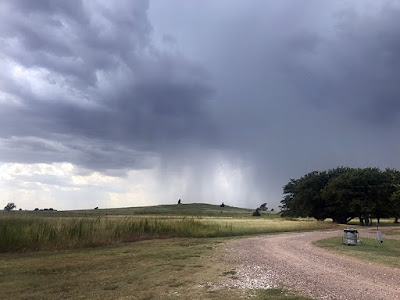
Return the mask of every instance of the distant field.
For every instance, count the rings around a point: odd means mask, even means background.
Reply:
[[[148,239],[178,237],[190,237],[199,238],[237,236],[295,231],[303,231],[333,228],[337,226],[329,222],[320,222],[310,219],[283,219],[275,212],[263,212],[261,217],[251,217],[253,210],[225,206],[224,209],[218,206],[206,204],[183,204],[181,205],[167,205],[148,207],[96,210],[74,211],[23,211],[1,212],[0,217],[0,251],[27,251],[94,247],[120,243],[124,243]]]
[[[116,215],[121,216],[131,215],[172,216],[205,216],[210,217],[214,216],[237,217],[249,217],[255,211],[251,209],[246,209],[228,206],[222,207],[215,205],[200,203],[195,203],[191,204],[169,205],[163,205],[139,207],[131,207],[107,209],[70,210],[68,211],[14,211],[11,213],[16,213],[24,215],[45,216],[60,216],[71,217]],[[279,217],[275,212],[263,212],[264,217],[268,215]]]

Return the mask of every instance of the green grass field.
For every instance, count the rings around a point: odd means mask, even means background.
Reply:
[[[351,256],[363,260],[383,264],[396,268],[400,268],[400,240],[389,239],[385,239],[382,245],[380,247],[376,239],[362,238],[362,245],[358,246],[347,246],[342,243],[342,239],[340,237],[331,238],[322,240],[315,242],[315,245],[326,248],[344,255]]]
[[[333,228],[337,226],[329,222],[320,222],[310,219],[282,219],[277,213],[263,212],[262,217],[251,217],[252,210],[229,207],[222,207],[205,204],[188,204],[186,205],[168,205],[143,208],[128,208],[126,212],[123,209],[107,210],[107,213],[101,210],[76,211],[60,212],[56,211],[34,212],[17,211],[11,212],[1,212],[0,217],[0,252],[15,251],[59,250],[102,246],[156,238],[187,237],[203,238],[237,236],[296,231],[304,231]],[[123,215],[116,213],[124,211]]]
[[[393,236],[397,236],[400,235],[400,227],[398,228],[397,228],[389,230],[385,230],[385,235]]]
[[[205,287],[209,281],[217,284],[224,279],[231,270],[235,268],[235,264],[221,263],[216,260],[227,239],[204,239],[182,238],[173,238],[165,240],[152,240],[123,245],[64,251],[54,251],[23,253],[6,253],[0,254],[0,299],[7,299],[187,299],[306,299],[280,289],[262,290],[218,289],[214,290]]]
[[[203,216],[210,217],[214,216],[237,217],[244,217],[251,216],[254,210],[234,207],[229,206],[221,207],[217,205],[213,205],[204,203],[190,203],[192,204],[169,205],[163,205],[139,207],[129,207],[123,208],[103,209],[81,210],[59,211],[18,211],[18,213],[27,215],[54,216],[74,217],[99,216],[115,215],[119,216],[134,215],[169,216]],[[264,216],[269,215],[279,217],[276,213],[270,212],[264,212]]]
[[[320,222],[310,219],[283,219],[275,212],[262,212],[262,217],[251,217],[253,210],[202,204],[183,204],[121,209],[66,211],[16,211],[0,213],[0,286],[0,299],[180,299],[305,299],[281,289],[259,290],[247,290],[222,288],[214,290],[206,287],[207,281],[217,285],[235,269],[235,265],[217,259],[223,246],[235,236],[241,236],[296,231],[306,231],[333,228],[337,226],[329,222]]]

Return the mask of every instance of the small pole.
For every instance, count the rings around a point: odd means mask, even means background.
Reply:
[[[378,223],[378,218],[377,220],[377,224],[376,222],[377,230],[377,238],[379,246],[381,246],[381,245],[383,242],[382,234],[379,230]]]

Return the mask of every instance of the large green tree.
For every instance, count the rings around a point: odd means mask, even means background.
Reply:
[[[323,220],[327,218],[331,218],[336,222],[345,224],[352,219],[357,217],[362,225],[370,225],[372,217],[379,219],[385,217],[391,217],[400,218],[400,192],[398,186],[400,186],[400,172],[394,169],[387,169],[383,172],[378,168],[352,168],[341,167],[321,172],[316,171],[309,173],[298,179],[291,179],[289,183],[283,187],[284,199],[281,201],[282,205],[282,216],[301,217],[313,217],[319,220]]]
[[[328,183],[334,178],[335,178],[344,172],[349,168],[341,167],[322,172],[314,171],[309,173],[298,179],[291,179],[289,183],[283,187],[284,199],[281,201],[282,205],[282,216],[301,217],[313,217],[319,220],[323,220],[328,217],[325,200],[322,197],[321,192]]]
[[[400,172],[394,169],[389,169],[389,168],[385,170],[385,172],[388,176],[390,180],[390,187],[389,187],[391,194],[391,196],[389,200],[389,205],[388,205],[390,212],[390,216],[395,218],[395,223],[398,223],[398,221],[400,217]]]
[[[391,197],[390,201],[391,201],[392,214],[395,219],[395,223],[399,223],[400,213],[400,185],[398,185],[395,190]]]
[[[377,168],[366,168],[362,169],[349,169],[345,172],[327,184],[322,192],[322,196],[326,203],[326,208],[329,216],[335,221],[339,223],[346,223],[353,218],[358,217],[361,224],[369,225],[371,217],[381,218],[389,215],[388,202],[391,195],[390,187],[390,181],[387,174],[381,171]]]

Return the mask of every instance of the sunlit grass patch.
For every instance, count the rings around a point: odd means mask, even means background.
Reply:
[[[281,219],[268,219],[246,218],[237,219],[233,218],[229,218],[225,219],[221,218],[215,219],[209,218],[211,219],[201,219],[200,222],[207,224],[219,224],[223,225],[224,230],[230,230],[232,234],[230,235],[244,235],[253,234],[274,233],[287,232],[304,231],[335,228],[338,226],[329,222],[320,222],[315,220],[301,219],[293,220]]]

